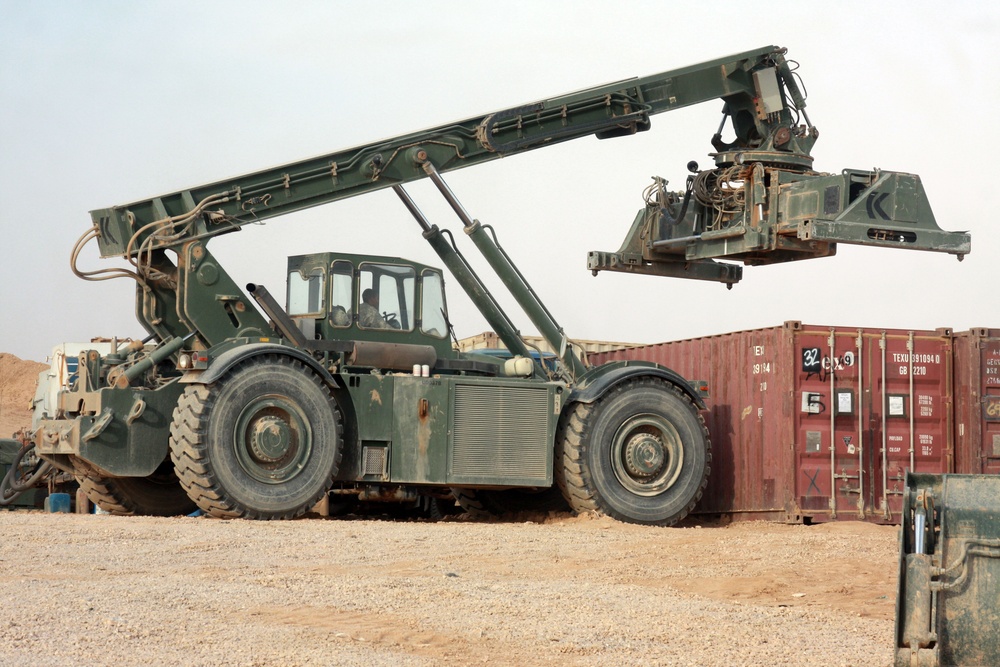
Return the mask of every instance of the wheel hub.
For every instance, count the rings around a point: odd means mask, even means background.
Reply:
[[[671,488],[678,478],[684,465],[684,455],[679,433],[669,420],[657,414],[643,413],[627,419],[617,430],[612,440],[610,455],[612,469],[616,478],[627,491],[635,495],[649,497],[656,496]]]
[[[292,443],[292,435],[287,423],[276,416],[265,416],[256,421],[252,426],[249,444],[255,458],[262,462],[269,463],[274,463],[279,461],[287,454]]]
[[[653,477],[661,471],[665,463],[666,457],[662,439],[653,434],[647,433],[640,433],[631,438],[626,445],[625,458],[626,469],[631,475],[641,478]]]
[[[279,394],[266,394],[250,401],[241,411],[236,420],[232,446],[241,468],[255,480],[269,484],[282,484],[296,477],[306,466],[312,455],[313,447],[312,431],[307,416],[299,405],[289,397]]]

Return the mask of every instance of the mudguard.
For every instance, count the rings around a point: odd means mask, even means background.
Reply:
[[[298,348],[275,343],[259,343],[238,344],[223,350],[210,358],[208,369],[189,371],[179,380],[185,384],[212,384],[233,367],[249,359],[269,354],[285,356],[300,361],[313,370],[330,386],[340,386],[333,375],[308,353]]]
[[[694,404],[698,410],[706,410],[704,402],[688,381],[677,373],[666,367],[650,362],[629,360],[613,362],[590,369],[573,389],[566,402],[592,403],[600,398],[610,389],[628,380],[643,376],[660,378],[679,388]]]

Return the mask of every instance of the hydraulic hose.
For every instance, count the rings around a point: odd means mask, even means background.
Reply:
[[[691,161],[687,163],[687,168],[691,173],[686,180],[685,192],[681,206],[676,216],[672,216],[668,211],[667,206],[665,188],[666,182],[658,177],[654,178],[658,191],[657,195],[660,205],[660,214],[661,220],[670,225],[675,225],[681,222],[684,218],[687,212],[688,207],[695,185],[695,181],[700,175],[697,162]]]
[[[689,176],[687,180],[686,189],[680,209],[676,216],[671,216],[665,205],[660,211],[661,219],[670,225],[675,225],[682,221],[686,214],[693,188],[693,176]]]
[[[18,471],[25,455],[35,447],[34,443],[22,446],[11,462],[10,468],[0,483],[0,506],[6,506],[12,503],[24,492],[35,486],[42,478],[50,472],[53,466],[49,462],[40,460],[35,469],[27,478],[16,479]]]

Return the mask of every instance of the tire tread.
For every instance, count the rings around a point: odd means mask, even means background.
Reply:
[[[174,410],[170,440],[170,456],[181,484],[188,495],[204,513],[217,518],[238,518],[272,520],[290,519],[304,514],[326,494],[332,481],[332,476],[326,486],[318,491],[310,501],[297,508],[282,512],[264,512],[242,505],[230,496],[219,481],[211,463],[206,438],[209,418],[217,402],[217,393],[212,386],[191,384],[187,387]],[[293,368],[321,388],[327,396],[334,415],[337,436],[334,475],[339,468],[343,456],[341,415],[334,399],[321,379],[299,361],[278,357],[265,357],[248,362],[262,366],[261,372],[267,372],[266,367],[280,365]],[[242,365],[225,374],[216,384],[222,384]]]
[[[655,378],[645,377],[624,382],[614,387],[592,404],[576,403],[563,415],[557,434],[554,463],[556,482],[570,506],[577,513],[594,512],[627,522],[638,522],[634,519],[608,506],[602,499],[587,465],[588,444],[591,439],[595,418],[603,406],[621,394],[641,387],[666,389],[689,404],[697,418],[705,443],[705,471],[696,492],[684,510],[665,521],[656,522],[657,525],[669,526],[674,525],[688,515],[701,498],[707,485],[712,459],[710,435],[703,417],[696,409],[690,398],[676,386]]]

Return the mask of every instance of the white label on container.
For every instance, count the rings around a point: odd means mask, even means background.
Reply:
[[[849,414],[853,413],[853,394],[846,391],[842,391],[837,394],[838,413],[845,414]]]

